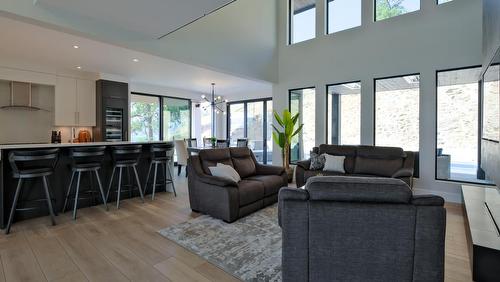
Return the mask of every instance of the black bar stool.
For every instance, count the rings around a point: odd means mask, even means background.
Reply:
[[[13,151],[9,153],[9,160],[14,178],[19,179],[15,193],[5,233],[9,234],[14,215],[16,210],[30,210],[28,209],[17,209],[17,205],[20,193],[21,193],[23,182],[28,179],[42,178],[43,185],[45,192],[46,200],[51,218],[52,225],[56,225],[55,216],[52,205],[52,199],[50,195],[49,186],[47,176],[53,175],[58,158],[59,149],[54,149],[39,150],[23,151]],[[30,200],[33,201],[40,201],[45,199],[39,199],[37,200]]]
[[[106,197],[106,201],[108,199],[110,191],[112,187],[114,177],[116,169],[120,170],[119,171],[118,178],[117,201],[117,209],[119,209],[120,199],[121,193],[128,191],[130,192],[130,197],[132,197],[132,192],[134,189],[132,182],[130,179],[130,174],[129,169],[132,168],[134,172],[135,178],[140,195],[143,202],[144,202],[144,198],[136,166],[137,166],[142,152],[142,145],[127,145],[125,146],[113,146],[112,148],[113,170],[110,181]],[[121,191],[122,183],[122,174],[125,167],[129,176],[129,184],[122,186],[126,186],[130,189]]]
[[[166,192],[168,192],[167,187],[168,184],[171,184],[174,192],[174,196],[177,197],[173,179],[170,167],[170,163],[173,161],[174,149],[175,148],[174,143],[170,142],[163,144],[153,144],[150,149],[151,153],[151,160],[145,184],[145,192],[147,191],[149,179],[153,165],[154,165],[153,189],[152,192],[152,200],[154,200],[156,186],[165,185]],[[156,183],[157,177],[158,165],[162,165],[163,167],[164,183]]]
[[[73,217],[74,221],[76,218],[78,203],[78,199],[88,199],[88,197],[84,198],[80,198],[80,181],[83,172],[89,172],[91,186],[89,191],[91,195],[90,199],[94,199],[94,190],[92,178],[93,174],[96,176],[97,181],[104,206],[108,210],[105,197],[104,192],[98,171],[101,169],[105,154],[106,146],[100,146],[98,147],[86,147],[72,148],[70,152],[70,157],[72,158],[72,162],[71,166],[72,174],[62,211],[63,213],[65,212],[69,197],[72,189],[75,176],[77,175],[76,190],[73,198],[74,202]]]

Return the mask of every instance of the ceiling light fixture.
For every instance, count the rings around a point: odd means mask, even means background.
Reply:
[[[79,49],[79,46],[77,45],[73,45],[74,50],[75,49]]]
[[[135,58],[134,57],[133,62],[139,62],[139,59]]]
[[[78,69],[82,69],[82,67],[80,66],[75,67]]]
[[[200,97],[210,104],[206,107],[203,107],[203,110],[207,110],[208,106],[211,108],[212,115],[211,132],[211,136],[215,136],[215,132],[216,128],[215,129],[216,121],[216,115],[223,113],[225,113],[225,111],[219,107],[223,102],[224,104],[226,100],[222,100],[222,96],[215,96],[215,83],[210,84],[212,87],[210,96],[209,100],[205,94]]]

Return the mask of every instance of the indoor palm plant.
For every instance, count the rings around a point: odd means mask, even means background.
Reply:
[[[283,165],[288,175],[289,182],[291,182],[293,175],[293,171],[290,167],[289,156],[290,158],[290,149],[292,138],[298,134],[302,130],[303,124],[301,124],[296,128],[297,123],[299,119],[299,112],[293,116],[288,109],[284,109],[281,118],[275,110],[274,112],[274,117],[281,128],[279,128],[273,124],[274,131],[273,132],[273,140],[281,149]]]

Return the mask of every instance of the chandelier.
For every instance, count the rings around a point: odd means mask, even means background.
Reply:
[[[212,121],[211,128],[212,137],[215,136],[216,115],[221,113],[225,113],[224,109],[221,109],[222,104],[228,102],[228,100],[223,100],[221,96],[215,96],[215,83],[211,83],[212,89],[210,99],[208,99],[206,95],[202,95],[201,98],[208,102],[211,110]],[[208,106],[202,108],[204,111],[207,110]]]

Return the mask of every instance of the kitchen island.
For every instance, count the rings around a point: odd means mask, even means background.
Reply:
[[[71,159],[69,155],[71,148],[76,147],[99,146],[107,146],[107,151],[104,160],[102,168],[99,173],[105,192],[107,191],[112,171],[111,147],[119,145],[142,145],[142,154],[137,168],[142,187],[146,178],[149,166],[149,162],[150,148],[152,144],[159,144],[166,143],[165,141],[145,142],[124,142],[100,142],[78,143],[44,144],[16,144],[0,145],[0,225],[2,229],[5,228],[11,206],[14,196],[17,183],[17,179],[13,178],[8,156],[10,151],[23,150],[32,150],[54,148],[60,148],[59,157],[54,174],[49,177],[50,192],[53,199],[53,206],[56,213],[61,211],[70,180],[71,176],[71,168],[70,170]],[[42,187],[41,180],[31,180],[25,182],[19,201],[44,198],[44,192]],[[19,221],[25,219],[49,215],[48,210],[44,201],[24,207],[18,205],[18,208],[23,208],[40,207],[27,211],[20,211],[16,212],[14,221]],[[97,193],[95,198],[83,199],[79,199],[79,208],[83,207],[103,204]],[[91,177],[84,174],[82,177],[81,187],[82,191],[88,190],[91,184]],[[125,198],[129,196],[135,197],[140,195],[137,190],[131,194],[123,192],[121,198]],[[116,200],[115,186],[113,187],[108,200],[110,202]],[[129,178],[125,171],[123,183],[128,184],[130,179],[133,183],[134,177]],[[94,180],[93,186],[97,190],[97,184]],[[149,186],[147,193],[151,193],[152,189]],[[162,173],[158,174],[161,180],[163,177]],[[114,186],[117,182],[115,177]]]

